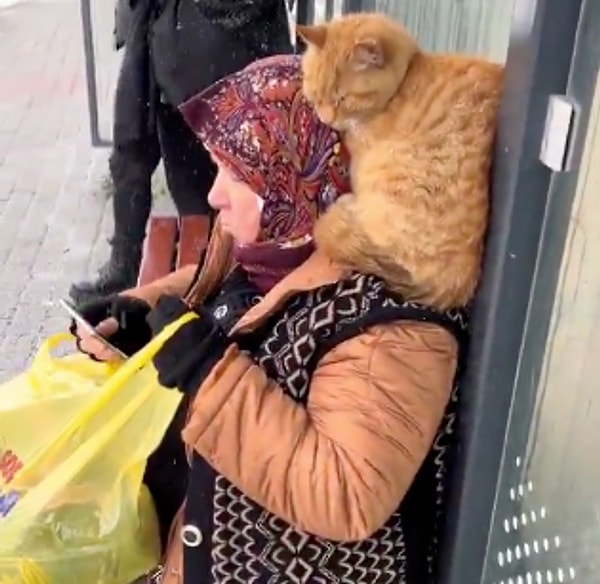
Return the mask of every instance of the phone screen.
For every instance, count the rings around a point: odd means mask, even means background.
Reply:
[[[128,359],[128,356],[102,336],[96,331],[95,327],[84,318],[69,301],[60,298],[59,303],[65,309],[73,320],[87,332],[106,347],[117,354],[124,359]]]

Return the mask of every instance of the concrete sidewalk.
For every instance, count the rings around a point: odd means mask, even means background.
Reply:
[[[85,78],[79,5],[76,0],[25,0],[0,10],[0,381],[24,369],[43,338],[58,330],[64,330],[67,320],[55,301],[65,295],[71,282],[89,272],[107,253],[105,240],[110,230],[107,200],[98,187],[106,169],[107,150],[92,150],[89,140]],[[101,70],[109,70],[112,64],[100,61],[98,65]],[[103,43],[110,42],[110,32],[102,31]]]

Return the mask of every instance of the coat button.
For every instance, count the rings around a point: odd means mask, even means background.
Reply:
[[[184,545],[191,548],[200,546],[203,540],[202,531],[194,525],[188,524],[182,527],[180,534],[181,539]]]
[[[214,312],[214,315],[217,320],[220,320],[226,316],[228,312],[228,306],[224,304],[217,307]]]

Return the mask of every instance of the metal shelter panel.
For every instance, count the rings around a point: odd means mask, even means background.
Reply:
[[[517,375],[483,578],[484,584],[549,584],[567,582],[595,584],[600,580],[600,492],[600,466],[596,462],[600,445],[600,395],[597,388],[600,375],[600,233],[600,202],[597,197],[600,174],[600,4],[595,0],[584,0],[581,9],[568,82],[564,91],[566,99],[575,106],[576,115],[566,173],[554,174],[550,188],[526,329]]]
[[[551,316],[549,310],[555,297],[556,281],[577,171],[581,157],[581,134],[574,137],[569,171],[562,176],[552,172],[539,161],[549,96],[573,91],[573,77],[579,58],[598,69],[597,49],[591,51],[585,27],[591,25],[591,2],[551,0],[517,0],[512,25],[504,95],[500,116],[493,195],[493,210],[484,279],[477,303],[472,348],[464,394],[461,455],[455,488],[455,500],[449,522],[444,584],[475,584],[484,583],[524,584],[537,577],[537,571],[524,571],[511,561],[534,547],[532,538],[529,548],[516,547],[523,521],[531,520],[533,511],[539,519],[543,504],[532,494],[535,487],[541,495],[540,482],[523,473],[528,459],[523,448],[535,422],[532,413],[543,356],[542,352]],[[588,71],[587,86],[580,85],[575,98],[578,128],[585,133],[594,77]],[[496,572],[489,561],[484,574],[484,560],[504,549],[503,561],[518,569]],[[549,565],[540,584],[566,578],[565,566],[556,566],[548,576]],[[542,258],[548,256],[542,245],[549,240],[554,241],[553,261],[543,270]],[[557,184],[562,184],[562,216],[555,215]],[[529,492],[532,508],[519,507],[512,498],[513,493],[522,500]],[[504,540],[506,518],[510,523],[511,545]],[[507,415],[512,404],[512,419],[507,442]],[[543,298],[537,288],[545,272]],[[551,539],[546,544],[543,537],[536,545],[545,547]],[[587,46],[582,57],[580,44]],[[565,519],[570,514],[563,505]],[[559,534],[550,528],[553,537]],[[537,343],[531,344],[532,334]]]
[[[463,0],[459,1],[437,0],[366,0],[363,9],[384,12],[399,19],[416,37],[425,49],[444,52],[449,51],[484,55],[499,62],[505,60],[507,48],[513,4],[513,0]]]

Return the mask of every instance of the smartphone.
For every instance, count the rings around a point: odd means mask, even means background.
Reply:
[[[124,359],[128,359],[128,356],[102,336],[96,331],[95,327],[84,318],[69,301],[60,298],[59,303],[67,312],[74,321],[93,337],[101,343],[107,348],[115,353]]]

